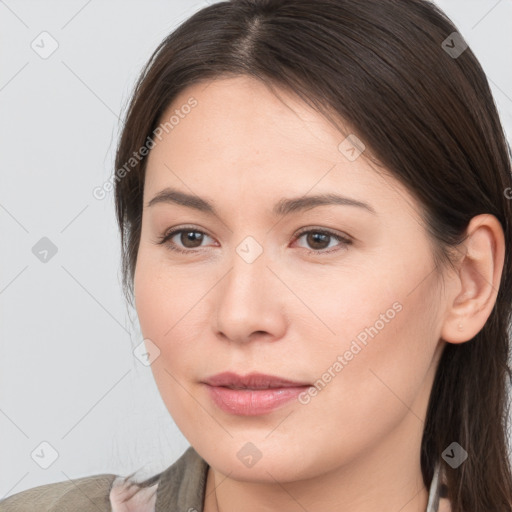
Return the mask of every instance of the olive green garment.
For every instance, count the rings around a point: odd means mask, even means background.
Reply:
[[[113,474],[103,474],[79,478],[74,480],[48,484],[29,489],[13,495],[0,501],[0,512],[111,512],[110,491],[113,483],[117,476]],[[156,498],[155,512],[203,512],[203,506],[208,465],[197,453],[193,448],[189,447],[176,462],[159,474],[158,487]]]

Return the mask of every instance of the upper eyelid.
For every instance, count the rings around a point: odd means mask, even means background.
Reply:
[[[296,240],[305,234],[311,232],[322,232],[335,238],[342,242],[349,243],[353,243],[353,237],[344,233],[339,233],[330,228],[318,227],[313,226],[311,227],[306,227],[302,228],[294,235],[293,240]],[[173,228],[167,231],[159,238],[161,243],[170,241],[170,239],[184,231],[198,232],[211,238],[214,239],[207,231],[191,226],[184,226],[182,227]],[[185,248],[184,251],[193,251],[203,248],[199,247],[197,248]]]
[[[186,226],[182,227],[174,228],[170,229],[163,234],[161,238],[171,238],[180,233],[186,231],[194,232],[198,232],[205,235],[211,237],[209,238],[213,238],[208,232],[202,229],[197,228],[190,226]]]

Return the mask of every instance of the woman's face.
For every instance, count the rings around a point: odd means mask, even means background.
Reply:
[[[182,92],[163,117],[163,122],[175,116],[149,154],[144,191],[142,228],[135,275],[135,301],[143,335],[153,359],[152,368],[161,396],[178,427],[202,457],[217,470],[233,478],[283,482],[313,477],[358,461],[379,457],[398,464],[413,455],[419,466],[419,449],[427,404],[439,355],[443,303],[439,291],[430,245],[420,221],[418,204],[397,180],[377,173],[353,145],[319,114],[281,90],[286,106],[260,82],[244,76],[195,85]],[[212,387],[203,382],[220,372],[233,372],[242,376],[256,372],[296,382],[304,387],[279,391],[219,390],[220,402],[213,399]],[[329,193],[349,200],[324,201]],[[167,233],[184,229],[158,244]],[[191,196],[186,206],[175,199]],[[167,189],[167,196],[148,203]],[[320,195],[323,200],[307,200]]]

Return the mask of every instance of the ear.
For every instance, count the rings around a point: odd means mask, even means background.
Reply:
[[[466,230],[467,236],[460,249],[462,255],[458,264],[458,274],[454,275],[453,287],[449,287],[454,291],[448,298],[449,302],[441,332],[441,338],[450,343],[461,343],[472,339],[484,326],[494,306],[498,292],[504,263],[505,249],[504,236],[502,226],[496,217],[490,214],[482,214],[472,218]]]

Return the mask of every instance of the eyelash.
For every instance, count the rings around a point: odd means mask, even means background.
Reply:
[[[186,254],[197,252],[199,249],[182,249],[178,247],[173,243],[168,242],[177,234],[184,232],[189,232],[200,233],[209,236],[208,234],[203,231],[190,227],[185,226],[171,231],[158,238],[157,244],[161,245],[165,244],[168,249],[181,253]],[[294,240],[295,241],[305,234],[312,233],[327,235],[333,238],[347,246],[352,244],[353,242],[350,238],[342,236],[326,229],[304,229],[297,234]],[[337,248],[326,250],[313,250],[304,248],[308,254],[313,255],[329,254],[341,250]]]

